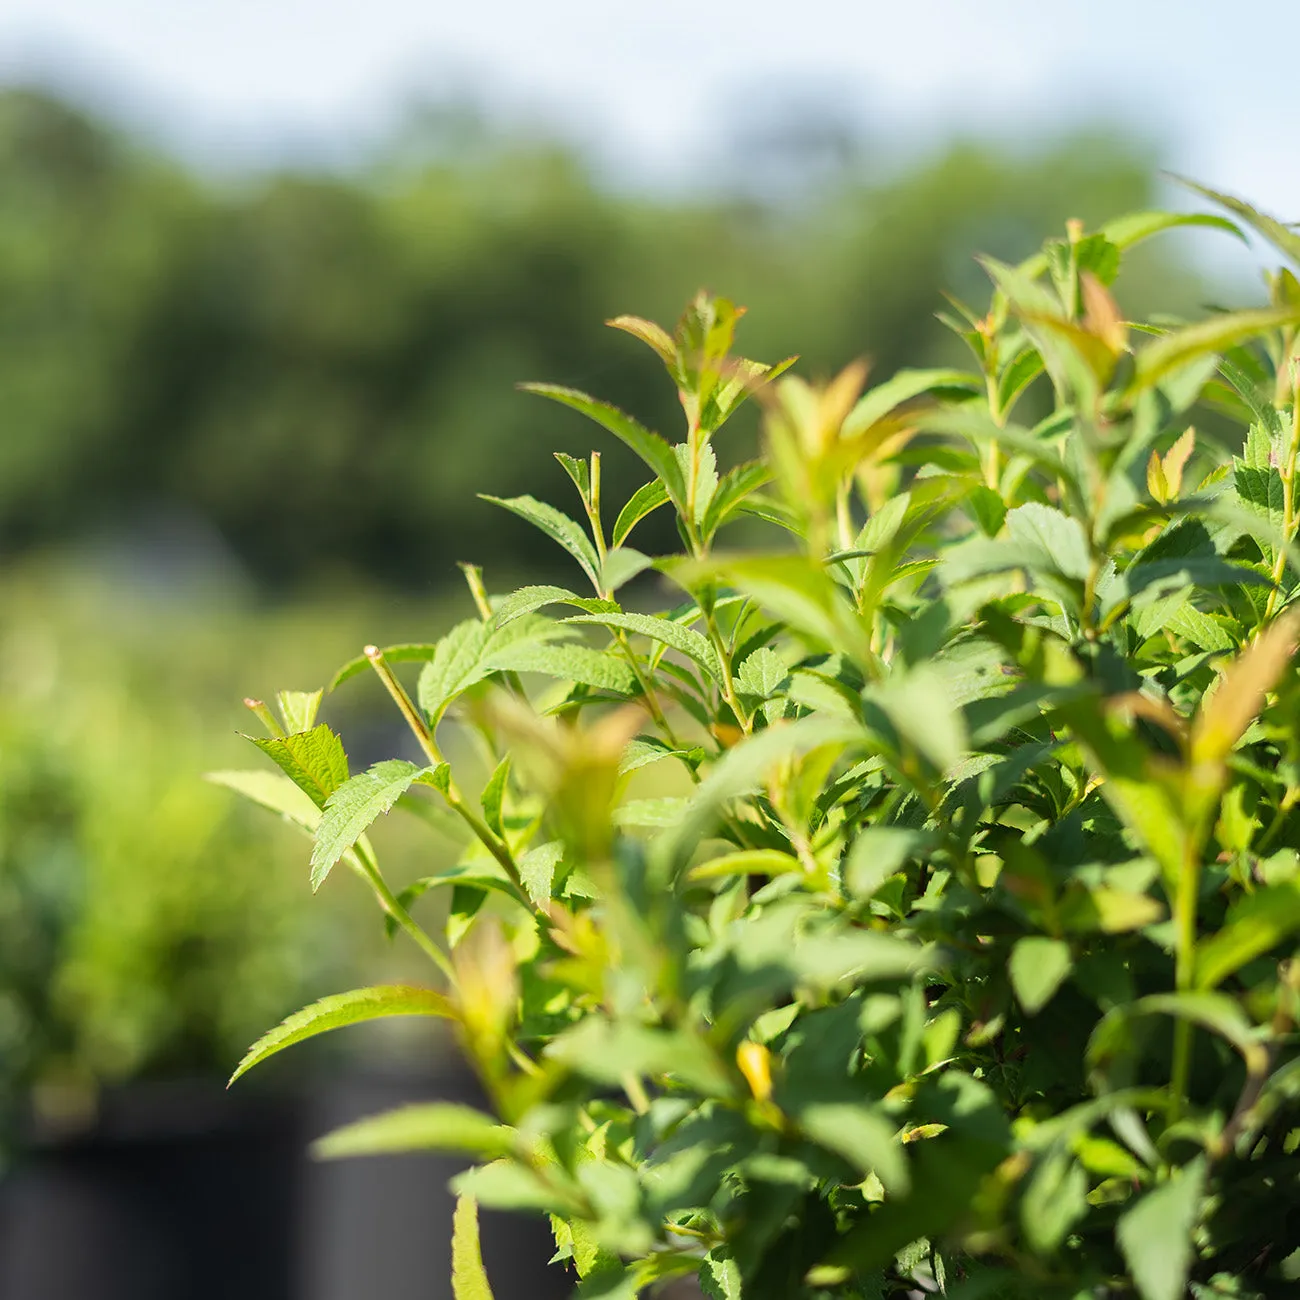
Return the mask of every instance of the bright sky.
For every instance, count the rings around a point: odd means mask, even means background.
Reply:
[[[0,81],[40,78],[102,103],[214,164],[237,165],[303,150],[346,149],[382,130],[413,97],[467,89],[490,103],[554,119],[632,174],[676,180],[709,154],[719,110],[738,100],[759,109],[795,96],[821,96],[899,146],[935,140],[949,130],[1039,134],[1078,117],[1111,116],[1142,137],[1163,142],[1169,163],[1218,188],[1234,191],[1286,220],[1300,220],[1300,136],[1296,128],[1295,50],[1300,47],[1300,4],[1295,0],[1068,0],[800,0],[660,0],[634,7],[626,0],[14,0],[0,0]]]

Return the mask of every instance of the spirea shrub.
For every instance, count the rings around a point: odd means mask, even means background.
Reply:
[[[573,581],[495,595],[466,567],[479,613],[431,643],[368,649],[333,680],[378,673],[421,751],[352,774],[339,737],[315,719],[321,693],[286,693],[255,744],[281,769],[223,776],[312,835],[312,887],[341,865],[358,874],[431,964],[431,987],[366,988],[316,1002],[256,1043],[236,1074],[303,1037],[376,1016],[425,1014],[452,1022],[493,1111],[424,1103],[361,1121],[321,1140],[325,1157],[421,1148],[469,1153],[476,1165],[458,1179],[454,1285],[459,1300],[491,1296],[477,1248],[476,1204],[548,1215],[582,1296],[633,1297],[686,1274],[719,1300],[875,1299],[931,1291],[959,1297],[1277,1296],[1300,1284],[1300,961],[1300,766],[1297,581],[1300,285],[1289,269],[1268,276],[1269,305],[1185,324],[1129,322],[1111,292],[1127,248],[1178,224],[1239,228],[1222,217],[1141,212],[1087,233],[1076,224],[1019,267],[986,260],[993,300],[984,314],[954,302],[948,322],[972,354],[967,370],[905,371],[866,391],[861,365],[818,385],[732,354],[738,307],[700,295],[672,332],[633,316],[611,321],[656,357],[680,395],[684,429],[674,442],[603,401],[563,387],[528,385],[631,447],[650,475],[629,501],[603,499],[600,458],[559,458],[575,489],[569,511],[527,496],[498,501],[568,554]],[[396,807],[460,836],[455,864],[395,892],[366,833]],[[751,397],[763,406],[763,456],[722,471],[732,414]],[[631,543],[652,511],[675,515],[681,552],[649,558]],[[1220,201],[1296,263],[1300,236],[1234,200]]]

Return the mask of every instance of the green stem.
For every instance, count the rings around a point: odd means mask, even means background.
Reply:
[[[450,773],[444,798],[450,808],[458,814],[506,873],[518,900],[531,911],[532,904],[522,883],[518,868],[507,844],[490,829],[465,801]],[[364,652],[400,710],[432,766],[437,767],[445,763],[432,731],[407,693],[395,676],[378,648],[372,645],[365,647]]]
[[[1287,563],[1289,549],[1296,533],[1295,500],[1295,476],[1300,450],[1300,367],[1292,390],[1292,431],[1286,459],[1280,470],[1284,493],[1282,538],[1272,571],[1272,582],[1260,628],[1268,623],[1274,614]]]
[[[1193,987],[1197,930],[1197,907],[1199,884],[1199,863],[1195,838],[1188,834],[1177,884],[1175,902],[1175,984],[1179,992],[1189,991]],[[1175,1021],[1171,1075],[1171,1101],[1169,1123],[1175,1123],[1186,1105],[1193,1045],[1193,1027],[1190,1021],[1181,1018]]]
[[[377,896],[383,909],[434,963],[454,988],[456,983],[454,970],[449,960],[428,934],[410,915],[393,893],[381,873],[373,853],[360,841],[355,850],[362,874]]]

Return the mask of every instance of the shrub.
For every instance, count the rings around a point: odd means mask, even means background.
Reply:
[[[1020,267],[984,260],[995,290],[985,315],[956,304],[948,322],[974,354],[970,371],[905,371],[863,394],[862,366],[818,386],[730,354],[739,308],[701,295],[672,334],[636,317],[611,321],[657,354],[681,397],[686,437],[672,445],[614,407],[572,390],[534,384],[531,390],[584,414],[635,451],[653,477],[607,522],[599,459],[561,458],[581,505],[573,516],[528,496],[499,501],[569,553],[587,589],[533,586],[494,599],[467,565],[479,613],[432,644],[371,648],[333,680],[377,672],[420,745],[420,762],[391,758],[352,776],[339,739],[314,717],[322,693],[287,693],[260,746],[284,771],[241,777],[249,792],[311,832],[314,887],[340,862],[359,874],[439,971],[445,990],[387,986],[325,998],[261,1039],[236,1071],[322,1030],[385,1014],[452,1020],[496,1113],[422,1104],[359,1122],[320,1141],[324,1156],[431,1147],[470,1153],[479,1163],[457,1181],[456,1295],[488,1296],[475,1245],[475,1204],[547,1213],[586,1296],[627,1297],[682,1274],[726,1300],[885,1296],[925,1290],[963,1296],[1278,1295],[1300,1274],[1297,1197],[1300,851],[1296,558],[1300,286],[1289,270],[1269,277],[1270,305],[1176,327],[1128,323],[1110,291],[1127,248],[1170,226],[1227,220],[1144,212],[1052,241]],[[365,831],[394,806],[461,829],[458,865],[393,893]],[[765,406],[766,456],[720,473],[714,448],[735,408],[756,392]],[[683,551],[649,560],[628,539],[653,510],[675,514]],[[1223,201],[1295,261],[1300,237],[1239,203]],[[761,546],[727,550],[718,538],[741,519],[770,530]],[[447,899],[440,943],[412,916],[426,893]],[[1033,389],[1049,413],[1030,428],[1015,421]],[[650,569],[677,593],[646,613]],[[398,674],[420,663],[413,695]]]

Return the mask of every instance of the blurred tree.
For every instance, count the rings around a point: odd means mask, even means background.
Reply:
[[[1018,258],[1068,216],[1097,217],[1149,202],[1152,159],[1113,133],[1069,138],[1033,153],[962,142],[900,174],[880,179],[853,161],[803,174],[809,190],[794,204],[749,197],[665,200],[610,192],[570,148],[496,133],[461,107],[409,126],[384,163],[357,175],[278,174],[219,189],[47,96],[14,90],[0,96],[0,540],[10,549],[95,528],[130,526],[158,511],[187,511],[210,523],[259,579],[282,583],[347,567],[420,587],[447,579],[449,557],[492,561],[532,552],[525,525],[495,520],[474,491],[511,495],[545,475],[551,446],[587,446],[576,417],[513,391],[513,381],[541,377],[613,393],[652,424],[677,419],[666,385],[636,347],[598,322],[623,310],[669,319],[702,283],[752,306],[743,341],[749,354],[773,359],[801,346],[809,370],[827,372],[855,354],[871,357],[880,376],[902,361],[943,360],[949,341],[933,318],[941,286],[973,282],[972,247]],[[613,495],[640,484],[638,469],[613,446],[606,466]],[[1167,280],[1174,265],[1154,260],[1149,275]]]

